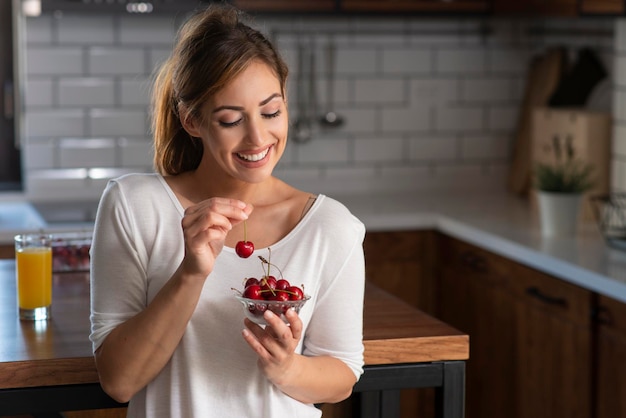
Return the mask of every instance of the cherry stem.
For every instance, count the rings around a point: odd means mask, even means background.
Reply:
[[[270,264],[276,268],[279,271],[281,280],[282,279],[284,279],[284,276],[279,267],[274,264],[272,264],[262,256],[258,256],[259,258],[262,262],[262,264],[267,264],[268,266],[268,274],[267,274],[269,277],[269,266]]]
[[[243,221],[244,237],[244,242],[248,241],[247,240],[247,223],[245,219]]]

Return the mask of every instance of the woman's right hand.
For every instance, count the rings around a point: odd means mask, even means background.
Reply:
[[[239,200],[226,198],[210,198],[187,208],[182,221],[182,226],[185,244],[185,255],[181,267],[187,274],[196,275],[205,278],[211,273],[216,258],[222,250],[227,235],[233,226],[248,218],[253,209],[252,205],[247,204]]]

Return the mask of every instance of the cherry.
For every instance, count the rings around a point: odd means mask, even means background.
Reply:
[[[269,292],[273,294],[275,293],[274,290],[276,287],[277,282],[274,276],[265,276],[260,280],[260,284],[262,291]]]
[[[286,289],[290,300],[301,300],[305,297],[301,288],[296,286],[291,286]]]
[[[254,251],[254,245],[251,241],[247,241],[247,227],[245,219],[243,222],[244,230],[244,240],[237,242],[235,247],[235,251],[239,257],[244,258],[249,258]]]
[[[248,287],[249,286],[254,285],[258,285],[260,284],[258,280],[256,278],[252,277],[247,279],[246,280],[244,285],[244,289]]]
[[[261,286],[257,284],[253,284],[245,288],[243,295],[244,297],[249,299],[260,300],[264,298],[263,295]]]
[[[286,280],[285,279],[281,279],[277,281],[276,285],[276,289],[279,290],[285,290],[290,287],[290,283]]]
[[[239,257],[244,258],[248,258],[254,251],[254,245],[252,242],[248,241],[240,241],[236,243],[235,251]]]

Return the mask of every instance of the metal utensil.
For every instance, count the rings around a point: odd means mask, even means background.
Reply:
[[[334,96],[335,56],[335,45],[331,38],[328,43],[326,51],[327,77],[328,75],[327,86],[327,100],[326,111],[319,119],[320,124],[325,127],[340,127],[344,122],[344,118],[334,110]]]

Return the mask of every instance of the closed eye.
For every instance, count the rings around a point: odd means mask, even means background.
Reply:
[[[220,126],[227,128],[234,127],[235,127],[241,124],[243,120],[243,118],[241,118],[233,122],[229,122],[219,121]]]
[[[276,118],[277,117],[282,113],[280,109],[275,112],[270,114],[265,114],[261,115],[265,118],[268,119]]]

